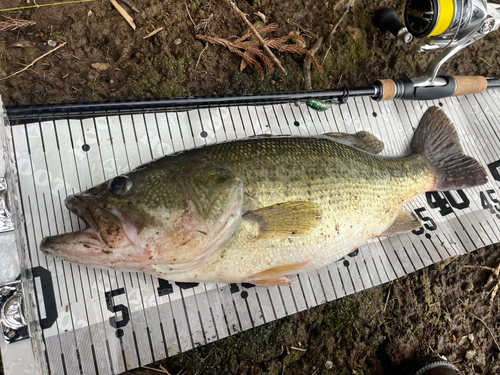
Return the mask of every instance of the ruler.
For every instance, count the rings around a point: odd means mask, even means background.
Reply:
[[[352,98],[348,104],[333,107],[325,112],[316,112],[301,104],[288,104],[201,109],[178,112],[163,112],[92,117],[84,119],[63,119],[5,126],[6,146],[11,168],[17,180],[13,190],[18,192],[17,208],[25,221],[18,226],[18,244],[22,267],[32,274],[30,315],[35,327],[39,326],[35,341],[38,365],[44,374],[117,374],[188,350],[321,304],[385,283],[452,256],[463,254],[500,241],[500,90],[488,90],[484,94],[422,102],[395,101],[378,103],[366,98]],[[263,134],[309,136],[333,132],[353,133],[363,130],[371,132],[385,143],[384,155],[398,156],[407,153],[414,130],[426,109],[431,106],[440,106],[456,125],[465,152],[478,160],[487,169],[489,183],[480,187],[443,193],[428,193],[418,197],[403,208],[418,215],[424,224],[422,229],[397,236],[374,239],[339,261],[318,270],[291,276],[295,284],[289,287],[258,287],[248,284],[208,284],[172,282],[141,273],[116,272],[83,267],[45,256],[37,250],[42,237],[83,229],[86,225],[65,208],[63,201],[69,195],[86,189],[156,158],[184,150]],[[3,363],[7,375],[13,366]]]

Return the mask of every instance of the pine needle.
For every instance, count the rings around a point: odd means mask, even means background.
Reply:
[[[264,73],[261,64],[251,56],[257,56],[262,62],[266,70],[270,72],[274,72],[273,60],[270,58],[260,49],[260,42],[255,40],[245,41],[254,33],[247,33],[235,41],[231,41],[216,37],[210,37],[202,35],[196,35],[197,39],[212,43],[221,45],[227,48],[232,52],[238,54],[249,65],[255,70],[261,79],[264,79]],[[295,35],[293,36],[285,36],[280,38],[268,39],[263,39],[265,45],[269,48],[275,49],[281,52],[287,52],[295,54],[305,55],[309,56],[312,62],[318,71],[322,73],[323,69],[314,56],[307,50],[296,44],[286,44],[290,39],[298,37]],[[259,33],[263,32],[274,31],[278,28],[276,24],[270,24],[265,27],[257,29]],[[252,53],[244,53],[248,51]]]
[[[281,63],[271,51],[259,33],[250,22],[247,18],[245,14],[237,7],[235,3],[229,0],[225,0],[236,12],[240,16],[250,29],[261,44],[265,51],[268,55],[273,61],[273,62],[277,64],[279,68],[283,73],[283,74],[287,75],[286,71],[281,64]]]
[[[4,21],[0,21],[0,31],[11,31],[31,26],[36,24],[36,21],[11,19],[12,20]]]
[[[96,0],[76,0],[78,1],[73,1],[63,2],[44,4],[36,5],[21,7],[12,8],[4,9],[0,9],[0,12],[27,9],[49,6],[63,5],[76,3],[91,2]]]
[[[266,27],[258,28],[256,29],[259,34],[261,34],[265,32],[273,32],[277,30],[277,24],[273,23],[271,24],[264,26]],[[254,34],[250,31],[244,35],[236,40],[235,42],[242,42]]]

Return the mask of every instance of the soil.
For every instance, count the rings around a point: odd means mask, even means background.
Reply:
[[[283,52],[276,53],[288,74],[266,72],[263,80],[249,67],[240,73],[241,58],[220,45],[206,44],[195,38],[197,34],[234,40],[245,33],[246,27],[241,19],[224,1],[200,0],[133,0],[139,14],[124,5],[138,28],[134,31],[107,0],[94,1],[2,12],[0,16],[36,21],[36,25],[13,31],[0,31],[0,94],[6,106],[147,99],[186,96],[218,95],[301,90],[303,80],[303,57]],[[151,365],[157,369],[161,363],[172,374],[381,374],[399,373],[408,362],[427,355],[444,355],[467,374],[500,374],[500,295],[490,304],[488,293],[493,285],[484,286],[490,271],[465,266],[497,267],[500,261],[499,246],[495,245],[456,259],[449,265],[435,265],[388,284],[332,302]],[[415,77],[422,73],[433,56],[414,52],[415,41],[408,45],[376,29],[371,22],[374,11],[383,6],[393,6],[401,17],[405,2],[356,0],[329,40],[329,35],[346,11],[349,0],[293,0],[287,1],[241,0],[237,3],[253,23],[260,19],[254,14],[259,11],[266,15],[268,23],[277,23],[279,28],[268,37],[280,37],[299,30],[309,49],[321,35],[325,40],[316,55],[325,72],[312,71],[312,89],[324,89],[343,86],[363,86],[381,78]],[[500,32],[495,32],[476,42],[456,55],[440,69],[440,74],[500,77]],[[39,60],[30,69],[1,81],[65,41],[65,46]],[[34,4],[28,0],[1,0],[0,10]],[[150,375],[159,373],[141,368],[126,374]],[[109,64],[106,70],[92,68],[95,63]],[[165,28],[153,36],[144,38],[158,27]],[[38,6],[56,1],[36,0]],[[206,28],[194,29],[208,19]]]
[[[220,45],[211,45],[204,51],[205,43],[195,38],[198,34],[234,40],[248,29],[240,17],[223,1],[205,0],[190,0],[186,3],[175,0],[133,0],[140,13],[133,12],[124,4],[134,19],[137,29],[133,30],[107,0],[94,0],[89,2],[34,8],[16,11],[0,12],[1,16],[35,21],[36,25],[13,31],[0,32],[0,79],[14,73],[53,48],[49,44],[68,42],[65,46],[37,62],[33,67],[22,73],[0,82],[0,92],[6,106],[161,98],[170,97],[215,95],[301,90],[303,57],[285,53],[277,54],[288,74],[284,75],[277,69],[262,80],[248,66],[243,72],[239,72],[241,58]],[[277,23],[278,29],[269,37],[282,37],[293,31],[299,31],[306,41],[308,49],[320,35],[325,40],[317,54],[325,73],[314,70],[312,76],[312,88],[317,89],[345,86],[364,86],[378,79],[388,78],[415,77],[422,73],[433,55],[413,52],[417,41],[407,44],[396,40],[391,34],[381,32],[373,26],[371,20],[376,9],[390,5],[396,8],[401,20],[405,1],[335,0],[294,0],[288,1],[242,0],[237,3],[254,24],[260,18],[254,14],[259,11],[266,15],[268,23]],[[439,74],[500,76],[500,55],[498,45],[500,34],[496,31],[462,51],[443,67]],[[0,9],[34,5],[26,0],[2,0]],[[355,2],[338,27],[329,42],[329,34],[345,12],[350,1]],[[109,69],[100,72],[91,66],[95,63],[109,63]],[[146,39],[147,34],[160,27],[164,30]],[[206,19],[210,19],[206,27],[194,28]],[[41,5],[55,2],[47,0],[36,0]]]

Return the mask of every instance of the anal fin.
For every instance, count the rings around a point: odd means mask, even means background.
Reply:
[[[251,283],[255,285],[262,286],[273,286],[277,285],[284,286],[292,285],[294,282],[285,277],[285,275],[292,274],[299,272],[305,268],[312,260],[307,260],[307,261],[299,263],[289,265],[273,267],[261,272],[255,274],[249,277],[245,282]]]
[[[390,227],[383,232],[380,236],[388,236],[400,233],[406,233],[411,231],[420,228],[422,225],[418,218],[412,213],[404,211],[400,211],[398,215]]]

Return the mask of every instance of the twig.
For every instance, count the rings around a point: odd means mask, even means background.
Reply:
[[[493,66],[487,62],[484,58],[478,57],[478,59],[479,59],[486,63],[489,67],[493,68]]]
[[[185,6],[189,17],[191,21],[195,27],[197,26],[193,20],[189,11],[189,9],[187,3],[185,3]]]
[[[322,64],[324,64],[328,54],[331,49],[331,45],[329,45],[329,46],[326,53],[325,54],[325,55],[323,59]]]
[[[328,41],[329,43],[329,47],[326,53],[322,62],[323,65],[325,61],[329,52],[331,49],[332,37],[338,27],[342,21],[349,11],[350,9],[350,5],[337,23],[332,30],[329,35]]]
[[[55,3],[45,4],[38,5],[38,4],[30,6],[12,8],[4,9],[0,9],[0,12],[10,11],[26,9],[36,8],[48,6],[64,5],[69,4],[87,2],[91,2],[96,0],[76,0],[78,1],[59,2]]]
[[[476,316],[472,315],[472,317],[479,320],[486,328],[489,332],[493,339],[499,351],[500,351],[500,346],[497,341],[495,337],[490,329],[482,319]]]
[[[194,69],[195,71],[201,59],[201,57],[204,52],[208,47],[208,43],[207,42],[203,50],[201,51],[196,64]]]
[[[140,12],[134,5],[130,0],[121,0],[121,1],[129,6],[131,10],[135,12],[136,13],[140,13]]]
[[[329,41],[331,44],[331,39],[333,35],[336,31],[336,30],[342,21],[349,11],[350,9],[350,7],[348,7],[348,8],[341,17],[339,21],[337,23],[332,30],[329,35]]]
[[[340,87],[341,80],[343,76],[343,71],[340,76],[336,87]]]
[[[393,285],[390,285],[389,288],[388,294],[384,305],[383,314],[385,314],[387,305],[388,303],[391,292],[391,286]],[[390,283],[392,284],[392,282]]]
[[[144,39],[150,38],[152,36],[165,29],[163,27],[159,27],[161,28],[156,29],[143,38]]]
[[[121,15],[134,30],[136,29],[136,26],[131,16],[126,12],[124,8],[119,5],[116,1],[117,0],[110,0],[111,3],[117,10]]]
[[[147,366],[146,367],[145,365],[141,367],[147,369],[154,371],[165,374],[170,375],[171,375],[164,367],[160,365],[160,369],[155,368]]]
[[[304,60],[303,70],[304,76],[304,90],[312,90],[311,75],[311,69],[312,61],[311,56],[314,56],[321,46],[323,39],[324,38],[320,37],[309,51],[310,55],[307,55]]]
[[[246,16],[232,1],[228,0],[226,0],[227,3],[232,6],[232,7],[241,17],[247,25],[257,38],[270,58],[276,63],[282,72],[286,75],[288,75],[286,71],[283,67],[280,62],[276,57],[271,51],[263,39],[254,27],[246,17]]]
[[[41,56],[37,58],[31,63],[22,69],[6,77],[0,79],[0,81],[2,81],[10,78],[28,69],[33,66],[36,62],[50,54],[61,48],[67,44],[67,42],[64,42],[64,43],[55,48]]]
[[[308,34],[311,38],[315,38],[318,39],[319,37],[318,35],[313,33],[309,30],[304,28],[299,24],[295,22],[293,22],[290,24],[297,26],[303,33]]]
[[[492,272],[495,271],[495,268],[484,266],[468,265],[464,265],[463,268],[474,268],[488,270]]]
[[[291,346],[290,349],[298,351],[305,352],[307,351],[307,349],[295,347]]]

